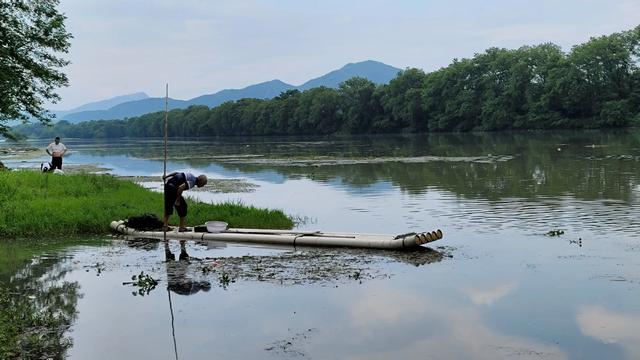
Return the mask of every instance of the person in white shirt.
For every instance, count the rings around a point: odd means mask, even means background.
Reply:
[[[66,146],[60,142],[60,137],[55,137],[54,142],[49,144],[46,149],[47,154],[53,157],[51,162],[52,170],[58,169],[62,170],[62,158],[67,150]]]

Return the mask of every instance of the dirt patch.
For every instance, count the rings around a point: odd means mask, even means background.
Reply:
[[[43,155],[44,151],[43,149],[37,148],[30,146],[24,146],[16,145],[18,146],[4,147],[0,147],[0,156],[6,159],[17,160],[26,160]]]
[[[19,146],[4,147],[0,145],[0,155],[3,160],[11,160],[12,162],[21,161],[27,161],[42,155],[44,152],[44,150],[30,146]]]
[[[257,255],[208,257],[198,258],[195,254],[209,247],[210,243],[198,241],[184,249],[185,253],[166,258],[160,268],[164,268],[171,283],[208,284],[225,289],[240,281],[252,281],[265,282],[280,285],[305,285],[314,284],[324,286],[336,286],[349,283],[361,283],[368,280],[389,278],[394,275],[393,271],[387,264],[401,263],[417,267],[439,262],[446,258],[451,258],[453,248],[439,247],[434,249],[423,247],[404,251],[339,248],[299,248],[267,254]],[[162,240],[153,239],[125,237],[127,247],[140,250],[154,252],[163,246]],[[106,262],[104,257],[96,261]],[[147,267],[145,271],[155,271]]]
[[[106,173],[112,169],[104,167],[99,166],[95,164],[75,164],[63,163],[63,173],[68,174],[88,173],[95,174]],[[40,162],[36,163],[30,162],[29,166],[21,167],[20,169],[32,170],[40,172]]]
[[[217,159],[220,163],[263,165],[292,166],[312,166],[316,167],[325,166],[351,165],[362,164],[374,164],[391,162],[408,163],[448,162],[461,162],[490,163],[503,162],[512,160],[515,156],[505,155],[486,155],[488,156],[466,157],[421,156],[419,157],[386,157],[364,158],[339,158],[319,156],[320,157],[300,158],[269,158],[247,157],[235,157],[221,158]]]
[[[212,179],[210,178],[205,186],[201,187],[195,187],[188,191],[221,193],[246,193],[256,191],[259,185],[251,183],[243,179]],[[124,176],[119,178],[124,179],[138,183],[153,183],[161,189],[162,182],[160,177],[156,176]]]
[[[199,155],[184,157],[171,157],[171,160],[191,160],[196,159],[214,161],[221,163],[234,164],[266,165],[281,166],[295,166],[299,167],[306,166],[331,166],[344,165],[367,164],[374,164],[391,162],[410,163],[445,162],[462,162],[491,163],[502,162],[512,160],[515,156],[505,155],[467,156],[458,157],[436,156],[402,157],[375,157],[347,158],[331,156],[295,156],[283,158],[268,158],[259,154],[238,154],[236,155]],[[162,158],[153,158],[146,158],[152,160],[162,160]]]
[[[63,164],[63,168],[65,173],[75,174],[76,173],[105,173],[113,169],[103,167],[93,164]]]
[[[393,275],[385,270],[381,264],[392,262],[401,262],[416,266],[419,266],[441,261],[447,254],[427,248],[420,248],[410,251],[380,251],[361,249],[312,249],[298,250],[275,255],[258,256],[218,257],[198,259],[197,271],[205,275],[211,275],[218,279],[218,283],[224,287],[237,280],[266,282],[284,285],[302,285],[309,284],[332,285],[348,282],[361,282],[373,279],[389,278]]]
[[[265,350],[276,356],[280,358],[285,357],[303,357],[307,356],[307,355],[302,348],[302,343],[306,341],[311,335],[316,330],[312,328],[307,329],[307,330],[294,334],[289,338],[277,341],[270,344],[265,347]]]

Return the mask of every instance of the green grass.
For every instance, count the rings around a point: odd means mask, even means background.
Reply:
[[[81,174],[66,175],[62,176],[31,171],[0,171],[0,237],[40,237],[66,235],[95,234],[103,234],[110,231],[109,225],[111,221],[149,213],[162,217],[163,197],[161,193],[153,192],[127,180],[122,180],[109,175]],[[293,227],[292,219],[279,210],[261,209],[237,203],[210,204],[187,200],[189,207],[188,224],[201,224],[209,220],[219,220],[228,222],[231,227],[289,229]],[[171,224],[177,224],[177,214],[171,217]]]

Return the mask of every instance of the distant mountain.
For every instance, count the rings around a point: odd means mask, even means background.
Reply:
[[[328,73],[320,77],[310,80],[299,86],[294,86],[278,80],[274,80],[253,85],[240,89],[226,89],[213,94],[204,95],[188,100],[169,99],[169,109],[187,108],[192,105],[205,105],[211,107],[215,107],[227,101],[233,101],[245,98],[270,99],[277,96],[284,91],[296,89],[302,91],[321,86],[337,88],[339,84],[355,76],[366,78],[377,84],[383,84],[387,83],[396,76],[400,69],[378,62],[370,60],[356,63],[350,63],[339,69]],[[133,94],[84,105],[76,109],[83,108],[84,111],[67,112],[57,118],[74,123],[91,120],[107,120],[138,116],[152,112],[162,111],[164,107],[164,98],[151,98],[142,93],[136,94],[142,94],[145,98],[133,101],[125,101],[108,108],[97,109],[98,104],[104,104],[119,98],[137,95]]]
[[[103,120],[122,119],[129,117],[137,116],[152,112],[164,110],[165,106],[165,98],[148,98],[142,100],[126,102],[115,106],[106,110],[84,111],[65,115],[61,119],[72,123],[76,123],[91,120]],[[185,108],[189,106],[186,101],[168,98],[168,106],[169,110],[174,109]]]
[[[150,97],[144,92],[136,92],[136,93],[118,96],[108,99],[99,101],[91,102],[69,110],[55,111],[53,112],[59,120],[60,119],[70,114],[86,111],[107,110],[117,105],[127,102],[135,101],[148,98]]]
[[[123,103],[145,99],[150,98],[147,94],[143,92],[136,92],[136,93],[118,96],[109,99],[88,103],[73,109],[67,111],[68,113],[84,111],[104,110],[109,109],[113,107]]]
[[[325,75],[308,81],[296,88],[302,91],[321,86],[336,88],[344,81],[356,76],[365,78],[377,84],[386,84],[397,75],[400,69],[375,61],[370,60],[356,63],[350,63],[337,70],[332,71]]]
[[[296,87],[285,83],[279,80],[271,80],[273,81],[264,82],[241,89],[227,89],[213,94],[200,96],[187,101],[191,105],[206,105],[210,107],[215,107],[227,101],[236,100],[245,98],[269,99],[277,96],[284,91],[295,89]]]

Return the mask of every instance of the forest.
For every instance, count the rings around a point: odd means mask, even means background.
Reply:
[[[337,89],[320,87],[301,92],[296,90],[287,91],[272,99],[245,99],[224,103],[218,107],[193,106],[186,109],[172,110],[168,113],[168,135],[172,137],[201,137],[228,135],[307,135],[491,131],[510,130],[609,128],[640,126],[640,26],[631,30],[594,38],[565,52],[557,45],[550,43],[513,49],[491,48],[468,59],[455,59],[447,66],[429,73],[413,68],[403,70],[387,84],[377,85],[366,79],[356,77],[343,82]],[[61,121],[53,125],[27,124],[16,126],[13,130],[23,136],[43,138],[56,136],[86,138],[163,137],[164,111],[121,120],[99,120],[73,124]]]

